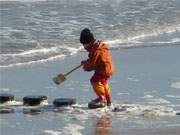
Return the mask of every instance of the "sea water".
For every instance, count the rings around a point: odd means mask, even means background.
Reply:
[[[59,0],[0,0],[1,21],[0,32],[1,40],[0,45],[1,49],[0,60],[1,81],[0,90],[1,93],[10,93],[15,95],[16,101],[0,105],[1,109],[9,107],[13,109],[13,113],[0,114],[0,133],[4,135],[89,135],[112,134],[116,135],[115,131],[122,129],[153,128],[180,126],[180,117],[177,115],[180,111],[180,95],[179,91],[180,85],[180,65],[179,61],[180,43],[180,0],[114,0]],[[80,31],[85,27],[90,28],[96,37],[108,43],[111,50],[116,67],[116,74],[111,78],[110,83],[112,91],[113,101],[113,107],[94,110],[89,110],[86,105],[91,99],[95,98],[90,86],[89,79],[92,73],[86,74],[79,70],[60,86],[53,85],[52,78],[60,72],[66,72],[87,56],[79,42],[79,37]],[[48,104],[35,107],[27,107],[22,105],[22,97],[28,95],[44,95],[48,96]],[[77,104],[72,107],[56,108],[52,105],[53,100],[60,97],[71,98],[77,98]]]

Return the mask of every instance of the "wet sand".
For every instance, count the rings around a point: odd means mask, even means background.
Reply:
[[[179,135],[180,133],[180,127],[164,127],[162,128],[154,128],[150,129],[152,128],[144,129],[131,129],[119,131],[112,132],[112,134],[117,135]]]
[[[128,103],[136,104],[134,108],[139,105],[143,105],[157,107],[160,105],[165,107],[170,106],[173,111],[180,110],[178,106],[180,102],[180,100],[174,96],[179,95],[179,88],[176,86],[172,88],[172,84],[177,84],[180,80],[180,64],[179,60],[180,56],[180,46],[166,46],[168,47],[138,48],[112,51],[113,58],[116,65],[116,71],[114,75],[109,81],[111,86],[112,91],[113,103],[119,104]],[[30,116],[23,114],[22,110],[15,110],[14,113],[1,115],[0,122],[1,131],[3,135],[29,135],[33,134],[38,135],[48,135],[61,134],[68,135],[75,132],[79,135],[179,135],[180,131],[180,116],[170,116],[172,115],[165,112],[169,110],[160,111],[157,116],[145,117],[135,113],[139,110],[132,111],[129,113],[124,112],[123,114],[113,113],[110,119],[97,119],[97,113],[100,117],[105,114],[98,111],[93,113],[91,113],[85,110],[78,110],[81,114],[73,113],[65,113],[49,111],[43,115],[36,115]],[[59,73],[65,73],[75,66],[78,65],[81,60],[86,59],[87,55],[84,53],[78,53],[80,54],[69,56],[64,59],[56,60],[45,63],[30,65],[19,67],[14,67],[1,70],[1,92],[7,92],[15,95],[16,99],[22,101],[23,96],[34,95],[44,95],[48,97],[49,104],[51,104],[55,98],[76,98],[79,105],[87,104],[91,99],[95,98],[95,94],[92,91],[89,80],[92,74],[93,73],[86,73],[81,69],[71,74],[67,80],[63,84],[56,86],[51,79]],[[155,100],[156,102],[147,99],[149,96],[152,100],[151,96],[162,100]],[[164,113],[169,116],[163,116]]]

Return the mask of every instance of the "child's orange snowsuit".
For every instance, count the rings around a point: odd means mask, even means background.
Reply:
[[[84,70],[86,71],[90,71],[94,70],[95,72],[91,79],[91,83],[94,90],[96,94],[100,99],[105,100],[106,100],[108,104],[111,104],[112,101],[111,100],[110,88],[108,84],[108,80],[113,73],[114,71],[114,64],[113,64],[111,55],[107,46],[108,45],[104,43],[97,40],[92,45],[92,47],[89,51],[88,49],[89,55],[88,54],[89,58],[90,59],[86,59],[88,60],[82,62]]]

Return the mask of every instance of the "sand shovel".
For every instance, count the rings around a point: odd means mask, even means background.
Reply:
[[[65,74],[59,74],[57,77],[53,78],[54,83],[59,84],[60,84],[66,80],[67,80],[67,76],[82,66],[82,64],[79,65],[71,70]]]

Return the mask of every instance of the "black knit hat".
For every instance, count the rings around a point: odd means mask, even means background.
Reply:
[[[94,37],[90,30],[87,28],[83,29],[81,32],[80,39],[80,43],[85,44],[87,44],[94,40]]]

